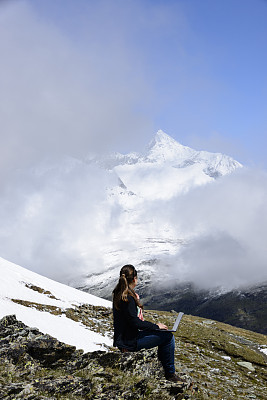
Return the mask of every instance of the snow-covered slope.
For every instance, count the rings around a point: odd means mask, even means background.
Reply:
[[[61,313],[57,315],[47,311],[40,311],[47,306],[53,310],[58,309],[63,310],[84,304],[109,307],[112,306],[110,302],[92,295],[54,281],[0,258],[0,319],[6,315],[15,314],[18,319],[30,326],[37,327],[41,332],[49,334],[61,341],[87,351],[92,351],[101,349],[103,345],[112,345],[111,339],[98,333],[91,331],[81,323],[68,318]]]

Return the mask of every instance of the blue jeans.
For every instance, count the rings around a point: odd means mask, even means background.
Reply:
[[[158,357],[162,364],[166,374],[171,374],[175,373],[174,358],[175,341],[172,332],[166,332],[158,330],[145,330],[143,331],[139,331],[137,339],[137,350],[144,349],[149,349],[158,346]]]

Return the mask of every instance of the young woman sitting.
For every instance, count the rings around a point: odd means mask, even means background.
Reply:
[[[143,307],[139,301],[139,297],[134,290],[137,284],[137,272],[134,266],[130,265],[124,265],[121,269],[118,283],[113,291],[113,309],[114,331],[114,346],[119,348],[122,352],[131,351],[137,351],[141,349],[149,349],[158,346],[158,357],[162,364],[165,372],[166,379],[175,382],[185,382],[175,374],[174,356],[175,342],[173,334],[167,331],[167,326],[161,323],[155,324],[143,319],[142,311]]]

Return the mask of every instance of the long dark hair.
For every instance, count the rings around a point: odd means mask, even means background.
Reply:
[[[120,271],[120,275],[118,283],[114,289],[113,292],[113,302],[114,306],[118,311],[120,308],[120,302],[121,300],[127,302],[128,302],[128,297],[129,295],[133,297],[137,305],[141,308],[143,308],[143,307],[138,298],[134,290],[135,289],[130,288],[129,286],[133,281],[136,276],[137,278],[137,272],[134,266],[129,264],[127,264],[122,267]]]

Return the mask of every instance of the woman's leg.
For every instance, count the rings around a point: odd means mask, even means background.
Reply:
[[[175,373],[174,358],[175,344],[175,340],[173,334],[169,332],[169,336],[168,341],[158,346],[158,357],[161,362],[163,366],[165,371],[165,375],[171,375]]]
[[[175,341],[172,333],[170,332],[158,331],[140,331],[138,335],[137,344],[137,351],[143,348],[148,349],[158,346],[158,357],[162,364],[165,371],[165,375],[171,375],[175,373],[174,358]]]

